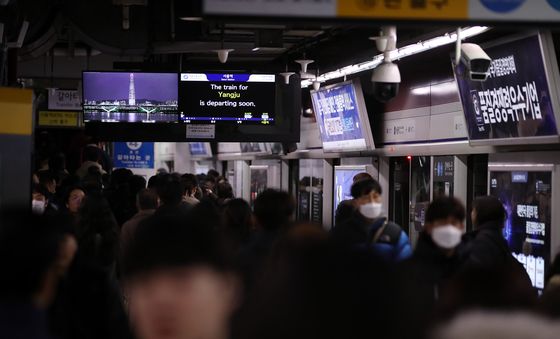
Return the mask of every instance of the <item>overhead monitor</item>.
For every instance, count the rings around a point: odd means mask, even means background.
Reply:
[[[179,86],[180,94],[179,108],[181,120],[188,124],[225,124],[274,125],[276,113],[275,108],[276,76],[271,74],[211,73],[181,73]]]
[[[212,153],[210,143],[198,142],[191,142],[190,144],[189,142],[189,147],[190,153],[192,158],[204,158],[211,157]]]
[[[311,91],[311,97],[316,118],[322,138],[323,149],[325,152],[348,151],[361,151],[375,148],[370,125],[359,78],[355,80],[344,82],[321,88],[316,91]]]
[[[471,145],[503,145],[537,143],[554,143],[559,141],[557,123],[560,106],[558,96],[560,81],[554,47],[550,33],[531,32],[533,33],[507,38],[482,46],[485,51],[492,59],[488,79],[483,82],[470,80],[466,67],[461,63],[454,68],[469,137]]]
[[[152,73],[130,72],[83,72],[83,102],[84,122],[121,123],[178,123],[178,77],[176,73]]]

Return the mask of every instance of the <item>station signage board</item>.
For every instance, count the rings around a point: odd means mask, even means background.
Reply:
[[[63,110],[78,111],[82,110],[82,103],[81,96],[78,90],[70,89],[62,89],[52,88],[48,90],[48,110]]]
[[[275,17],[337,18],[344,19],[380,19],[403,20],[457,21],[461,22],[472,21],[523,22],[560,22],[560,0],[316,0],[312,1],[290,0],[251,0],[204,0],[204,15],[225,15]]]
[[[154,168],[154,142],[115,142],[114,145],[113,160],[115,168],[144,169],[149,169]]]
[[[80,112],[66,111],[39,111],[38,118],[38,127],[63,127],[76,128],[80,126],[79,120]]]
[[[463,64],[456,66],[455,71],[468,132],[471,144],[503,144],[546,143],[558,141],[558,132],[555,114],[558,113],[555,82],[558,72],[550,61],[556,62],[555,56],[548,54],[540,34],[535,34],[514,39],[483,48],[492,59],[488,80],[483,82],[471,81]]]

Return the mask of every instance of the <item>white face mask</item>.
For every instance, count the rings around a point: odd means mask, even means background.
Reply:
[[[37,215],[41,215],[44,213],[46,206],[45,201],[39,200],[32,200],[32,213]]]
[[[452,249],[456,247],[461,241],[463,233],[460,229],[452,225],[446,225],[444,226],[435,227],[432,231],[431,237],[435,244],[442,248],[447,249]]]
[[[380,203],[371,202],[366,204],[362,205],[359,206],[359,212],[365,217],[370,219],[374,219],[380,216],[382,212],[382,204]]]

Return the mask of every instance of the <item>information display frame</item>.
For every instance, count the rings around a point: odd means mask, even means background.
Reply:
[[[470,94],[466,94],[466,89],[461,91],[461,82],[475,84],[476,82],[460,79],[457,73],[465,68],[463,64],[455,65],[452,60],[453,71],[464,113],[463,115],[468,134],[469,142],[470,146],[489,145],[506,145],[539,144],[556,143],[560,141],[560,100],[556,94],[560,91],[560,75],[557,58],[551,33],[547,30],[534,30],[532,31],[513,35],[485,43],[480,45],[483,49],[487,50],[511,43],[515,43],[524,39],[535,37],[538,39],[539,47],[538,51],[541,57],[544,70],[544,81],[548,88],[548,97],[555,122],[556,133],[551,135],[542,135],[529,136],[480,138],[473,136],[473,124],[478,124],[475,119],[481,120],[481,117],[471,117],[469,114],[471,105],[480,106],[471,101],[466,99]]]
[[[529,184],[533,175],[544,176],[550,175],[550,182],[542,184],[549,186],[549,199],[548,203],[550,211],[545,211],[539,206],[532,206],[527,196],[524,197],[523,204],[516,204],[515,208],[513,198],[506,202],[503,201],[503,197],[497,196],[503,204],[508,214],[504,230],[504,236],[514,257],[524,266],[535,288],[542,292],[547,274],[554,256],[558,251],[558,233],[554,226],[558,219],[558,212],[553,207],[559,196],[557,189],[558,168],[554,164],[542,163],[527,164],[517,163],[488,163],[488,178],[487,189],[488,195],[496,196],[500,180],[499,175],[511,175],[510,186],[516,183],[523,184]],[[542,221],[544,214],[545,224],[542,228],[544,240],[542,245],[544,252],[534,248],[526,239],[533,238],[527,232],[525,241],[520,245],[519,241],[512,240],[522,227],[513,223],[519,219],[530,219],[531,225],[526,221],[525,232],[536,230],[538,221]],[[529,194],[530,190],[520,187],[525,194]],[[542,259],[543,263],[537,264],[538,259]],[[539,252],[543,257],[535,257]],[[530,256],[534,260],[529,260]],[[520,212],[523,217],[519,216]],[[513,246],[518,248],[510,248]]]
[[[360,80],[359,77],[351,80],[338,83],[323,87],[318,90],[310,90],[312,103],[320,133],[324,152],[361,151],[371,150],[375,149],[372,130],[367,110]],[[318,105],[316,97],[322,93],[338,90],[346,86],[350,86],[354,95],[354,101],[355,106],[349,109],[345,108],[339,112],[336,112],[339,117],[327,119],[339,124],[343,130],[345,122],[340,119],[340,115],[348,112],[354,110],[354,114],[359,120],[359,128],[362,138],[349,140],[329,140],[330,138],[335,139],[339,138],[333,134],[331,135],[327,134],[325,123],[326,119],[323,118],[322,110]],[[335,132],[343,135],[345,131]]]
[[[212,152],[210,143],[204,142],[189,142],[189,150],[191,159],[203,159],[212,157]],[[199,152],[197,151],[201,149],[204,151]]]

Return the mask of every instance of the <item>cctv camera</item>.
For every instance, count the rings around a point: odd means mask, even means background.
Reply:
[[[386,102],[395,97],[398,93],[399,85],[401,81],[400,71],[397,65],[391,62],[384,62],[376,68],[373,73],[371,80],[373,83],[373,87],[374,97],[378,100],[382,102]]]
[[[474,81],[485,81],[489,74],[489,70],[491,63],[491,58],[487,54],[479,45],[471,43],[466,43],[461,45],[461,56],[460,61],[464,64],[468,71],[470,76],[470,79]]]

